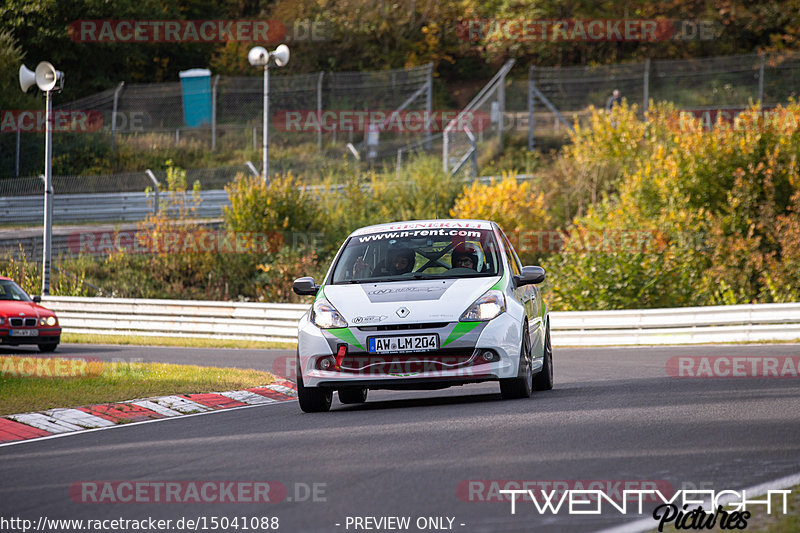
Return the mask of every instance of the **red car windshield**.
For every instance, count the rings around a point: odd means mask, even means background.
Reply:
[[[30,302],[31,300],[27,293],[18,286],[14,281],[8,280],[0,280],[0,301],[7,300]]]

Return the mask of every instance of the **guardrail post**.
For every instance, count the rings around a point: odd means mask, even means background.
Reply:
[[[763,108],[763,96],[764,84],[765,62],[765,54],[762,52],[760,55],[759,78],[758,95],[758,99],[760,108]]]
[[[149,168],[144,172],[153,184],[154,188],[154,204],[153,215],[157,215],[159,210],[159,184],[153,172]]]

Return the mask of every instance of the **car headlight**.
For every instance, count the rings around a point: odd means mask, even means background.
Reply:
[[[47,318],[46,323],[49,326],[54,326],[57,324],[57,320],[55,316],[51,316]]]
[[[0,325],[4,324],[5,323],[5,319],[4,317],[0,317]]]
[[[460,321],[488,321],[498,316],[506,310],[505,299],[504,292],[497,290],[489,290],[475,301],[459,318]]]
[[[320,298],[312,305],[311,321],[317,326],[324,329],[347,327],[347,323],[335,307],[325,298]]]

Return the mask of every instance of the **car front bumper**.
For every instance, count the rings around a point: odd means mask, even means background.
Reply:
[[[518,373],[521,342],[520,321],[505,312],[489,322],[453,322],[433,324],[405,324],[398,326],[389,326],[379,331],[374,328],[360,328],[356,326],[336,329],[320,329],[305,317],[300,322],[298,340],[298,365],[305,387],[362,387],[374,389],[436,389],[456,385],[515,377]],[[370,353],[367,349],[369,337],[390,337],[400,335],[425,335],[438,334],[439,344],[436,350],[385,354]],[[329,369],[322,369],[324,359],[328,359]]]

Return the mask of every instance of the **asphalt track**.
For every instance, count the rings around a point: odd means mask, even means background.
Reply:
[[[612,490],[616,481],[654,482],[674,488],[741,489],[797,473],[800,465],[800,390],[798,378],[678,378],[669,376],[666,363],[675,356],[800,356],[800,345],[555,349],[556,388],[527,400],[501,401],[497,384],[490,383],[426,392],[372,391],[365,406],[344,406],[335,399],[332,413],[302,414],[295,402],[211,413],[0,447],[0,520],[15,517],[37,521],[41,518],[86,519],[205,518],[207,531],[213,531],[211,517],[279,517],[279,531],[394,531],[447,530],[449,517],[454,531],[594,531],[643,518],[634,512],[623,515],[605,506],[602,515],[540,514],[530,502],[519,502],[513,515],[509,501],[469,501],[487,495],[468,480],[570,481],[603,480]],[[273,481],[286,488],[287,496],[274,503],[86,503],[70,499],[69,488],[78,482],[97,481]],[[293,353],[286,350],[226,350],[84,345],[63,345],[57,355],[80,355],[104,359],[158,361],[280,370]],[[348,517],[390,517],[411,517],[407,529],[373,528],[346,526]],[[416,520],[427,517],[446,517],[440,527],[417,528]],[[28,349],[0,349],[1,354],[23,353]],[[2,531],[20,531],[7,525]]]

